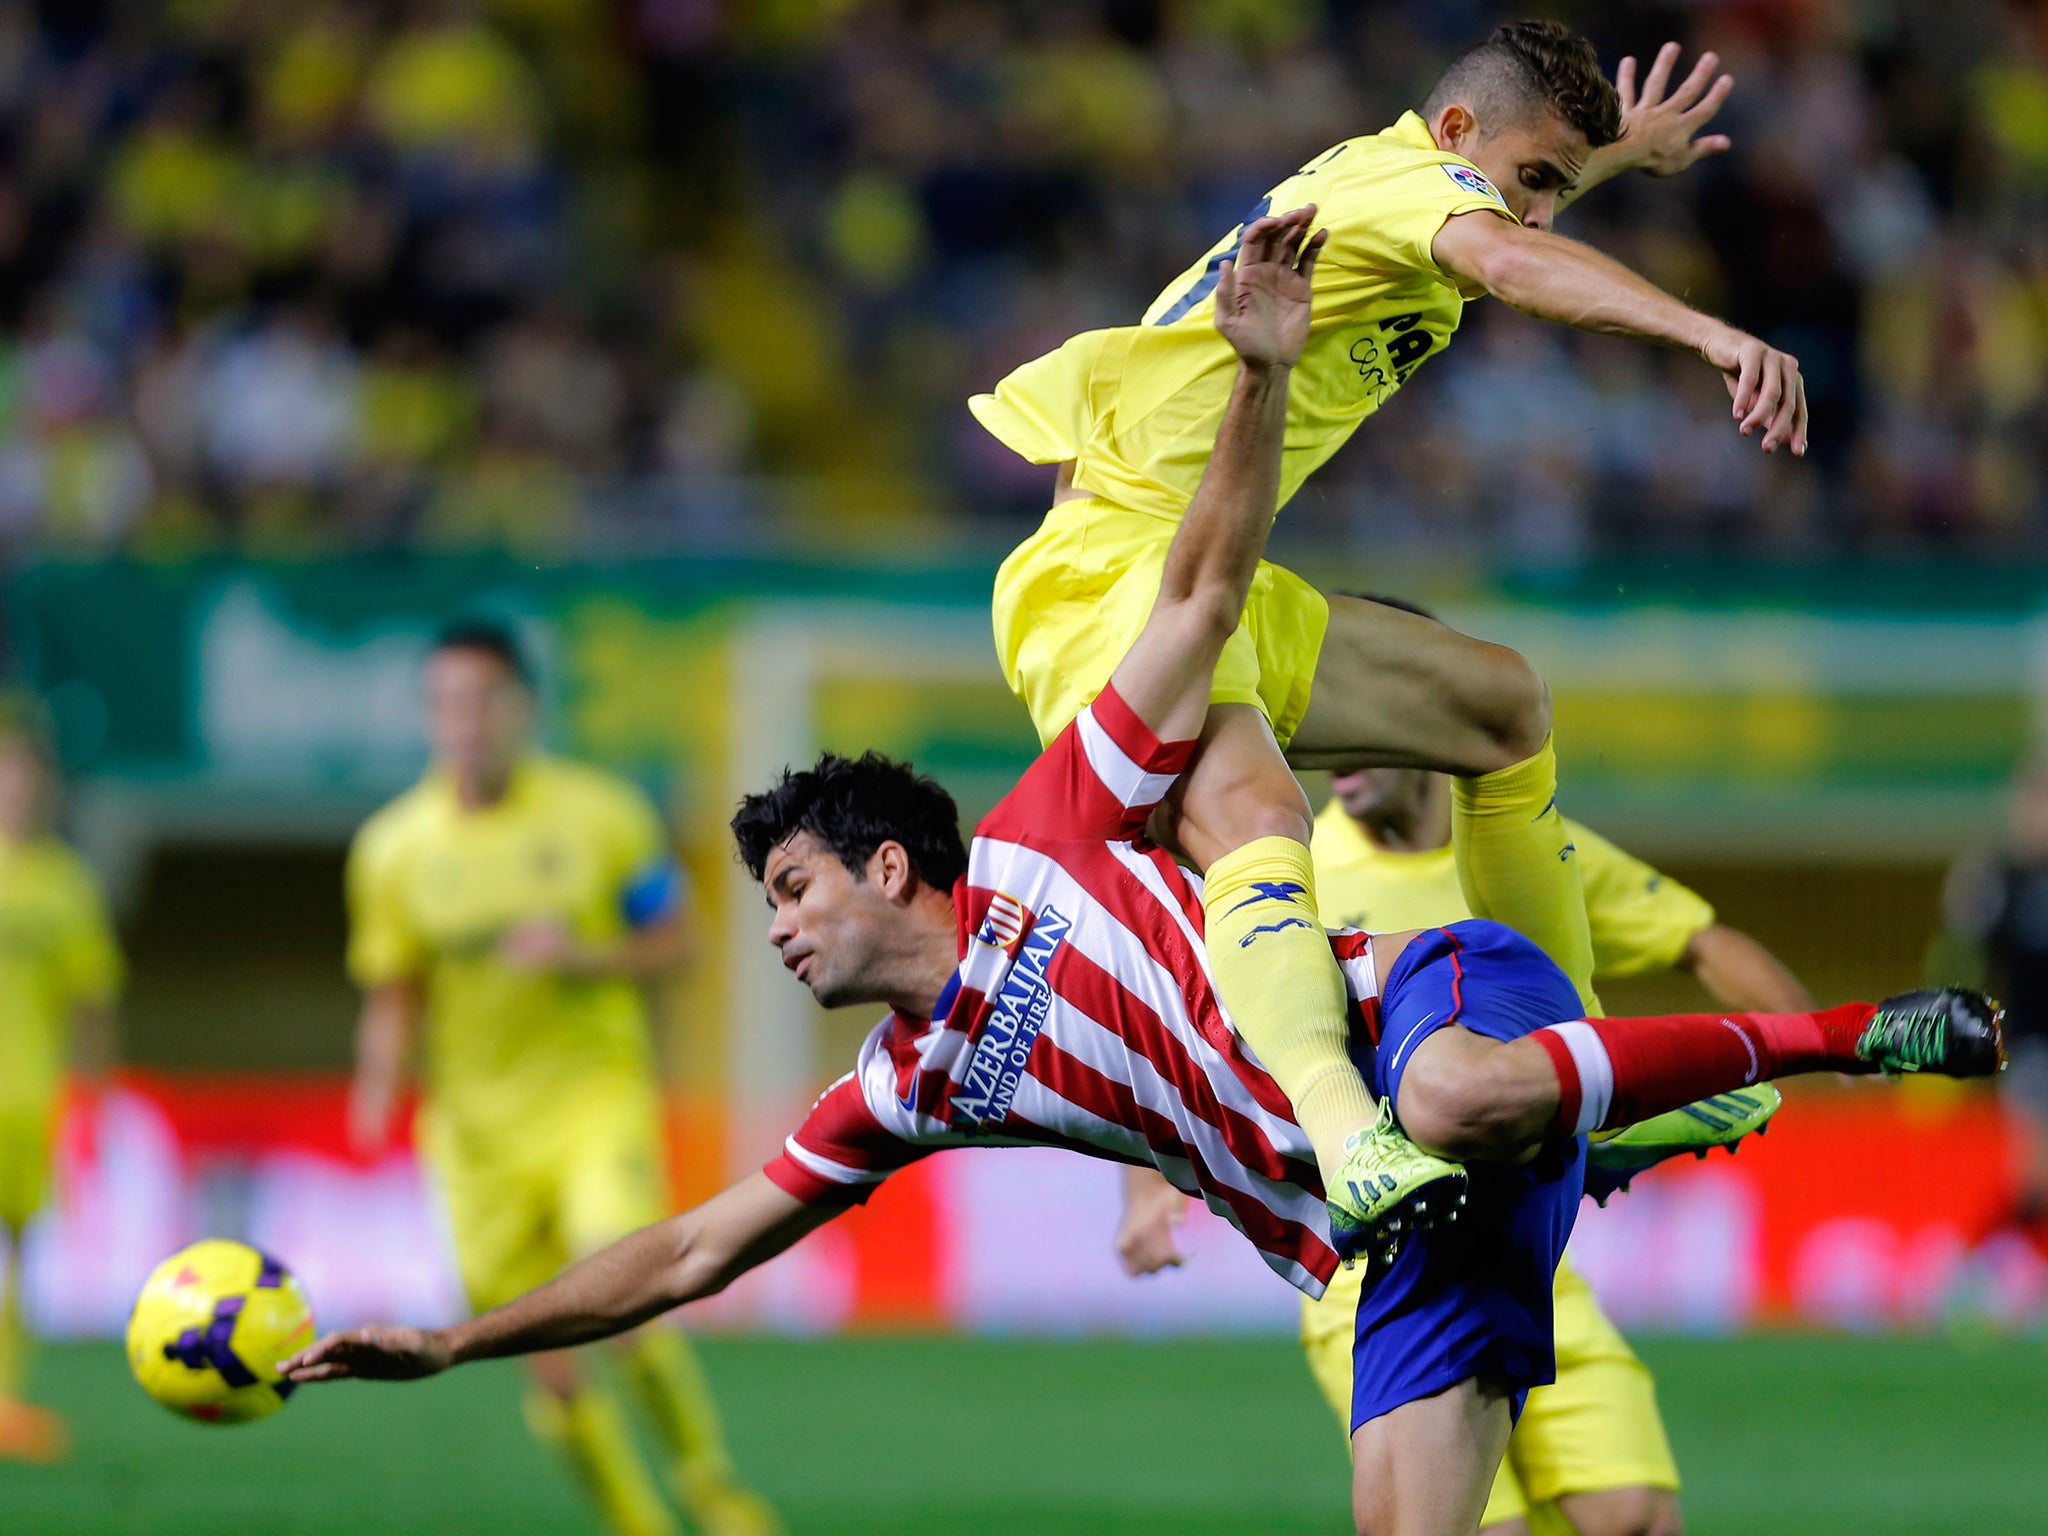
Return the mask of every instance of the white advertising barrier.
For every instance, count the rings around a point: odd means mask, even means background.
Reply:
[[[869,1326],[953,1327],[994,1333],[1292,1331],[1299,1301],[1224,1221],[1194,1204],[1180,1233],[1185,1266],[1135,1282],[1123,1274],[1113,1250],[1123,1172],[1063,1151],[1008,1149],[949,1153],[913,1166],[855,1212],[687,1315],[689,1325],[814,1333]],[[1928,1326],[1964,1311],[1993,1323],[2024,1324],[2048,1311],[2048,1259],[2022,1238],[1993,1232],[1952,1189],[1917,1212],[1887,1197],[1882,1217],[1825,1186],[1841,1150],[1818,1111],[1803,1149],[1781,1130],[1754,1155],[1657,1171],[1604,1211],[1584,1206],[1573,1252],[1611,1313],[1624,1326],[1715,1332],[1775,1320],[1858,1328]],[[143,1093],[114,1090],[67,1128],[59,1158],[61,1198],[30,1228],[26,1299],[37,1326],[53,1335],[116,1335],[142,1278],[161,1256],[201,1235],[239,1236],[288,1263],[302,1276],[325,1327],[379,1320],[445,1322],[461,1312],[445,1232],[420,1167],[407,1152],[366,1165],[297,1144],[246,1156],[194,1151],[160,1103]],[[1943,1135],[1979,1163],[1972,1136],[1991,1135],[1976,1115]],[[1990,1184],[1970,1197],[1981,1211],[1998,1191]]]

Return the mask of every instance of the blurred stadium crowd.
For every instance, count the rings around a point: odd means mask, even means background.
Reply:
[[[1497,8],[1397,0],[386,0],[5,0],[0,23],[0,550],[305,553],[397,547],[504,548],[536,554],[816,540],[1016,536],[1043,507],[1046,479],[979,433],[963,397],[1079,328],[1124,322],[1282,173],[1334,141],[1388,124]],[[1706,370],[1472,311],[1463,342],[1423,374],[1295,503],[1292,531],[1340,546],[1428,542],[1515,564],[1568,568],[1596,554],[1698,550],[1801,559],[1870,551],[2041,552],[2048,502],[2048,7],[1970,0],[1564,6],[1612,61],[1675,36],[1719,51],[1739,84],[1722,121],[1736,151],[1668,183],[1612,184],[1568,212],[1563,226],[1801,357],[1813,391],[1814,459],[1767,462],[1727,430],[1725,400]]]

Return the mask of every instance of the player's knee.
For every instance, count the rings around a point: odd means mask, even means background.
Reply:
[[[1353,1524],[1357,1536],[1435,1536],[1439,1532],[1449,1536],[1460,1527],[1450,1524],[1439,1513],[1414,1510],[1400,1511],[1395,1501],[1384,1497],[1368,1497],[1364,1491],[1354,1488],[1353,1507]],[[1529,1536],[1528,1527],[1520,1522],[1509,1522],[1486,1527],[1480,1536]]]
[[[1314,831],[1313,813],[1304,791],[1284,766],[1277,775],[1248,774],[1204,796],[1201,803],[1184,805],[1172,829],[1174,843],[1205,868],[1226,853],[1264,838],[1280,837],[1308,846]]]
[[[1683,1536],[1683,1524],[1676,1493],[1642,1486],[1568,1497],[1561,1501],[1564,1513],[1579,1536]]]
[[[1552,709],[1550,691],[1539,671],[1522,654],[1504,646],[1478,642],[1469,696],[1476,723],[1488,739],[1498,760],[1489,764],[1481,771],[1492,771],[1522,762],[1539,751],[1550,733]]]

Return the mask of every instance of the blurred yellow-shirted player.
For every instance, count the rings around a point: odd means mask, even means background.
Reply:
[[[349,862],[350,971],[366,992],[350,1118],[359,1145],[381,1145],[416,1038],[423,1080],[417,1143],[447,1212],[462,1280],[473,1308],[487,1310],[544,1282],[569,1263],[664,1215],[659,1089],[643,985],[678,963],[683,939],[683,881],[660,820],[643,796],[615,776],[531,751],[532,700],[526,665],[509,634],[491,625],[460,625],[443,635],[426,667],[427,718],[436,762],[421,783],[375,815],[358,833]],[[651,1327],[629,1337],[619,1357],[672,1460],[673,1485],[699,1529],[721,1536],[754,1536],[779,1529],[771,1511],[734,1476],[708,1390],[684,1339],[673,1328]],[[616,1398],[564,1354],[534,1357],[528,1416],[537,1434],[563,1448],[615,1531],[635,1536],[672,1530],[672,1517],[636,1451]]]
[[[1488,1529],[1525,1518],[1536,1532],[1570,1531],[1569,1516],[1602,1530],[1675,1531],[1678,1476],[1657,1407],[1652,1379],[1566,1258],[1554,1288],[1558,1379],[1530,1394],[1483,1518]],[[1332,924],[1386,929],[1450,923],[1468,914],[1450,843],[1450,788],[1441,776],[1410,770],[1373,770],[1334,776],[1332,799],[1318,818],[1313,850],[1324,910]],[[1598,980],[1684,967],[1728,1006],[1788,1011],[1812,1006],[1800,984],[1751,938],[1719,924],[1708,902],[1580,824],[1566,819],[1583,883]],[[1342,1418],[1350,1413],[1354,1321],[1363,1266],[1341,1271],[1321,1302],[1303,1301],[1303,1340],[1317,1383]]]
[[[95,1075],[108,1065],[111,1010],[121,979],[121,964],[97,882],[82,861],[49,830],[56,775],[51,743],[33,706],[25,699],[0,699],[0,1235],[7,1249],[4,1302],[0,1302],[0,1456],[46,1461],[63,1453],[66,1437],[61,1420],[25,1402],[28,1338],[22,1304],[22,1236],[48,1193],[55,1132],[69,1060]]]

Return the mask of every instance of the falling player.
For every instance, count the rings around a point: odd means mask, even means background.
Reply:
[[[1346,1053],[1342,979],[1320,941],[1309,806],[1289,767],[1430,766],[1458,773],[1454,829],[1474,911],[1524,931],[1577,977],[1590,970],[1583,904],[1513,874],[1570,852],[1557,818],[1547,693],[1521,658],[1381,606],[1322,595],[1286,569],[1262,563],[1220,665],[1200,753],[1154,832],[1206,874],[1207,956],[1221,994],[1262,1062],[1276,1075],[1314,1143],[1344,1247],[1359,1246],[1452,1171],[1375,1132],[1372,1098]],[[1532,316],[1690,351],[1725,376],[1739,430],[1797,454],[1806,450],[1806,397],[1794,358],[1681,303],[1602,254],[1548,230],[1561,204],[1632,165],[1667,175],[1728,144],[1697,136],[1731,88],[1710,54],[1667,96],[1679,49],[1667,44],[1636,94],[1632,59],[1610,86],[1589,43],[1551,22],[1504,26],[1449,67],[1422,105],[1384,132],[1339,143],[1278,185],[1246,217],[1315,201],[1330,245],[1317,270],[1313,322],[1289,401],[1280,502],[1452,336],[1466,300],[1489,293]],[[1239,238],[1234,230],[1162,292],[1137,326],[1085,333],[970,402],[983,425],[1027,460],[1059,466],[1054,510],[999,571],[993,600],[996,643],[1008,681],[1049,743],[1099,690],[1146,620],[1172,534],[1200,479],[1237,363],[1211,323],[1218,272]]]
[[[1072,721],[962,848],[951,798],[898,763],[830,757],[744,802],[733,824],[744,861],[763,881],[782,963],[827,1006],[879,1001],[892,1009],[771,1165],[694,1210],[629,1237],[527,1296],[453,1329],[371,1328],[330,1335],[285,1364],[294,1381],[422,1377],[467,1360],[561,1348],[612,1335],[723,1287],[859,1201],[893,1171],[946,1146],[1052,1144],[1159,1167],[1240,1227],[1275,1271],[1318,1294],[1339,1265],[1311,1148],[1271,1077],[1246,1052],[1202,966],[1200,885],[1142,833],[1194,753],[1218,657],[1236,627],[1275,503],[1289,367],[1300,352],[1315,252],[1310,208],[1248,227],[1240,260],[1219,271],[1217,322],[1243,360],[1202,486],[1174,539],[1151,616],[1102,693]],[[1418,1232],[1360,1297],[1356,1326],[1353,1508],[1360,1531],[1448,1535],[1473,1530],[1523,1394],[1551,1375],[1550,1279],[1578,1203],[1585,1131],[1642,1118],[1778,1071],[1917,1069],[1976,1076],[1999,1061],[1995,1015],[1974,995],[1943,991],[1817,1013],[1580,1020],[1573,984],[1524,937],[1477,920],[1423,933],[1325,935],[1347,984],[1379,1096],[1417,1138],[1475,1163],[1466,1219]]]
[[[1649,1372],[1605,1315],[1591,1289],[1566,1258],[1553,1285],[1558,1380],[1531,1392],[1483,1514],[1485,1536],[1521,1536],[1565,1522],[1582,1536],[1676,1536],[1681,1529],[1677,1473]],[[1341,925],[1381,930],[1457,922],[1470,916],[1450,847],[1450,784],[1443,776],[1416,769],[1370,769],[1332,776],[1332,798],[1318,817],[1312,849],[1322,908]],[[1799,980],[1753,937],[1719,922],[1708,902],[1577,822],[1565,821],[1583,879],[1596,981],[1680,968],[1694,975],[1721,1006],[1745,1010],[1799,1012],[1815,1006]],[[1316,1385],[1348,1427],[1351,1398],[1353,1325],[1362,1271],[1341,1270],[1321,1298],[1302,1301],[1302,1339]],[[1145,1274],[1183,1262],[1174,1237],[1188,1200],[1153,1169],[1126,1169],[1126,1209],[1117,1236],[1118,1254],[1131,1274]],[[1729,1145],[1760,1124],[1776,1099],[1769,1089],[1746,1089],[1681,1113],[1681,1124],[1715,1132]],[[1631,1143],[1594,1148],[1626,1170],[1659,1131],[1654,1125],[1631,1132]]]
[[[50,831],[57,769],[52,739],[31,700],[0,697],[0,1233],[7,1255],[0,1309],[0,1457],[47,1461],[62,1456],[68,1439],[61,1419],[25,1401],[29,1339],[23,1305],[23,1238],[49,1191],[52,1150],[68,1058],[91,1086],[111,1063],[111,1012],[121,978],[121,963],[97,883],[85,864]]]
[[[416,1045],[427,1063],[419,1146],[448,1216],[463,1286],[477,1311],[500,1304],[662,1213],[660,1107],[643,987],[676,965],[684,940],[683,884],[659,818],[638,792],[609,775],[532,751],[532,682],[517,643],[499,626],[466,623],[440,637],[424,673],[434,764],[426,778],[364,825],[349,858],[350,970],[365,990],[350,1118],[359,1146],[381,1148]],[[764,1504],[735,1480],[710,1395],[687,1343],[671,1328],[637,1333],[620,1357],[669,1454],[673,1485],[700,1528],[719,1536],[756,1536],[779,1528]],[[637,1452],[615,1398],[568,1354],[534,1358],[527,1414],[536,1434],[560,1447],[620,1536],[658,1536],[673,1523]]]

